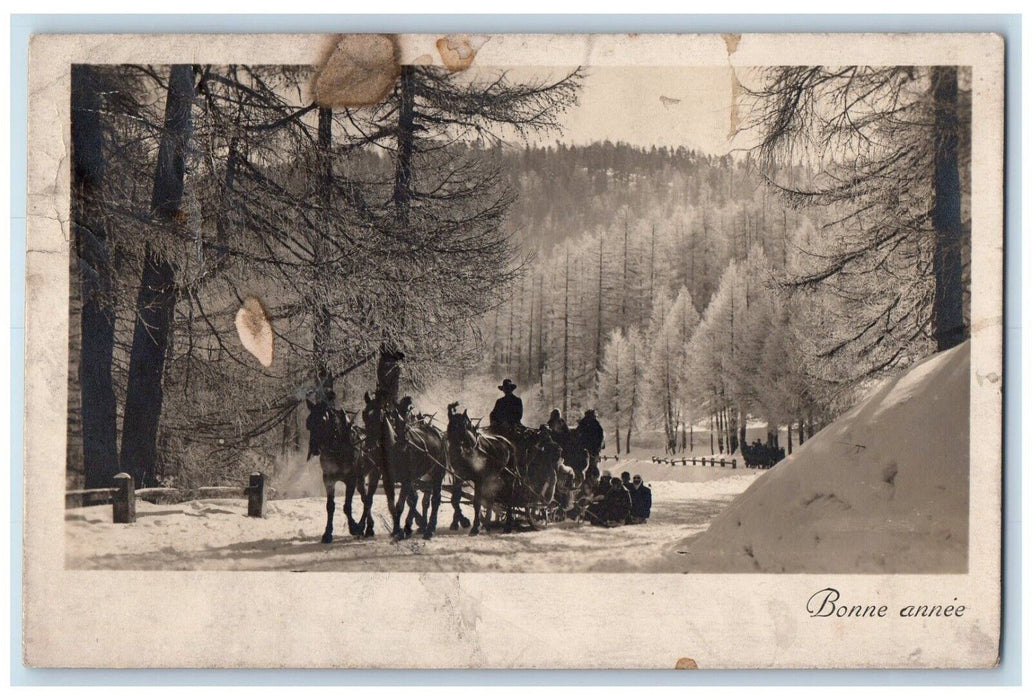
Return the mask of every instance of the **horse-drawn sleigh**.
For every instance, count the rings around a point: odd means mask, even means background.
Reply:
[[[518,435],[501,435],[480,429],[465,412],[457,412],[457,404],[449,405],[446,431],[438,429],[431,418],[407,418],[391,402],[366,393],[361,428],[344,411],[334,408],[326,395],[307,400],[309,414],[306,424],[310,433],[309,457],[319,456],[326,493],[327,520],[322,542],[332,542],[336,482],[343,482],[346,486],[344,509],[351,535],[358,537],[373,536],[372,498],[382,480],[392,524],[392,538],[401,539],[411,536],[414,524],[427,540],[435,534],[442,492],[449,489],[453,513],[451,530],[468,527],[472,536],[487,528],[493,514],[504,514],[504,530],[509,533],[519,519],[535,530],[564,518],[571,493],[579,487],[585,473],[562,463],[571,448],[559,445],[547,428],[521,431]],[[356,521],[351,514],[354,492],[360,493],[363,515]],[[474,509],[472,524],[462,513],[463,501]],[[579,456],[570,454],[576,465]],[[464,490],[465,483],[471,485],[471,491]]]

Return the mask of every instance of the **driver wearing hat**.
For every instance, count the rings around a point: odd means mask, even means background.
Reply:
[[[523,401],[513,393],[518,386],[507,377],[498,388],[504,395],[496,401],[495,405],[489,417],[491,427],[497,429],[515,429],[520,426],[523,414]]]

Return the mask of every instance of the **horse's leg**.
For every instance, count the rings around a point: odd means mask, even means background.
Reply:
[[[495,499],[493,495],[491,498],[485,499],[483,521],[485,531],[490,532],[492,524],[497,524],[497,519],[495,509]]]
[[[324,475],[324,485],[326,493],[326,512],[327,516],[325,530],[320,542],[326,544],[331,543],[333,538],[333,519],[335,507],[334,497],[335,493],[335,478]]]
[[[392,470],[388,468],[388,464],[389,460],[385,457],[383,462],[382,475],[383,486],[387,499],[387,504],[392,523],[392,531],[391,536],[396,539],[403,539],[403,532],[400,526],[400,522],[404,505],[403,492],[399,490],[397,501],[395,499],[395,477]]]
[[[470,536],[474,536],[479,534],[481,525],[481,488],[478,482],[474,482],[473,506],[474,512],[474,518],[470,532]]]
[[[461,509],[462,482],[456,478],[452,479],[453,488],[451,498],[451,502],[453,509],[453,519],[449,529],[454,530],[458,530],[460,526],[465,527],[469,527],[469,521],[463,515]]]
[[[426,511],[429,495],[429,491],[424,491],[424,497],[421,504],[419,496],[420,495],[419,480],[415,480],[408,483],[408,493],[407,500],[409,509],[405,527],[406,536],[411,536],[412,530],[412,523],[415,522],[419,532],[425,532],[426,524]]]
[[[362,536],[370,538],[374,536],[374,520],[372,516],[372,509],[374,498],[378,485],[380,476],[378,470],[374,469],[371,473],[368,487],[365,487],[365,491],[362,495],[363,507],[363,513],[360,522],[360,526],[364,523],[362,530]]]
[[[429,526],[428,513],[430,507],[433,491],[433,481],[431,481],[423,491],[423,496],[421,504],[421,515],[418,530],[425,535]]]
[[[345,480],[346,491],[344,509],[348,521],[349,534],[353,536],[359,536],[363,533],[358,523],[354,520],[352,509],[353,499],[359,477],[353,474]]]
[[[409,483],[409,493],[408,498],[410,506],[410,514],[407,523],[408,534],[411,535],[412,530],[411,523],[415,522],[418,532],[424,532],[427,524],[426,515],[426,505],[428,501],[429,492],[423,489],[423,499],[420,499],[421,490],[420,486],[422,482],[419,480],[414,480]]]
[[[430,486],[430,490],[427,495],[430,499],[431,507],[430,515],[424,533],[424,539],[431,539],[435,533],[437,524],[438,513],[441,500],[441,495],[444,476],[443,471],[439,476],[434,478]],[[424,500],[424,507],[427,499],[425,495]]]
[[[403,530],[405,538],[411,537],[412,531],[412,523],[418,516],[418,494],[412,481],[406,481],[402,483],[399,499],[407,505],[408,510]]]
[[[395,510],[392,516],[392,536],[398,539],[403,539],[407,536],[402,526],[402,522],[406,506],[410,505],[409,500],[409,495],[408,484],[403,481],[398,485],[398,489],[395,504]]]

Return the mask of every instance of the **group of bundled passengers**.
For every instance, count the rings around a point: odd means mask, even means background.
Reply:
[[[449,405],[447,436],[415,411],[411,397],[398,398],[401,353],[381,353],[375,399],[366,394],[365,431],[358,432],[342,410],[336,407],[332,384],[322,386],[322,396],[308,399],[309,458],[319,455],[327,494],[327,525],[322,542],[331,542],[335,481],[343,481],[349,488],[345,504],[350,534],[372,535],[371,503],[379,476],[373,477],[371,489],[364,487],[363,459],[356,459],[363,443],[375,434],[366,434],[371,423],[380,436],[386,421],[410,441],[417,432],[416,449],[393,453],[398,460],[391,486],[385,485],[389,504],[393,502],[394,484],[402,485],[397,497],[409,505],[409,514],[402,529],[400,518],[403,509],[392,507],[394,537],[408,536],[415,517],[426,537],[431,537],[436,526],[440,484],[446,469],[462,481],[473,481],[475,514],[470,534],[478,534],[483,514],[489,519],[493,502],[500,500],[506,507],[506,529],[511,528],[513,507],[542,507],[548,499],[561,509],[557,515],[606,527],[647,522],[651,508],[651,489],[626,471],[620,479],[599,471],[598,462],[606,439],[594,409],[589,409],[571,430],[559,410],[554,408],[547,423],[535,430],[522,425],[523,402],[515,393],[517,385],[507,378],[498,388],[504,395],[496,401],[482,439],[466,413],[456,412],[457,403]],[[438,497],[431,498],[433,488],[424,492],[422,515],[416,514],[415,482],[437,479]],[[451,529],[470,526],[459,506],[461,488],[452,491],[454,515]],[[357,486],[362,497],[362,518],[356,522],[351,515],[351,496]],[[515,464],[506,461],[504,445],[517,449]],[[558,467],[550,478],[547,473],[552,460]],[[428,503],[432,508],[427,520]]]
[[[580,435],[580,441],[587,453],[588,461],[583,483],[575,493],[568,495],[567,511],[572,517],[606,527],[646,523],[650,515],[652,499],[651,487],[644,484],[640,475],[631,476],[629,472],[623,472],[620,477],[611,476],[608,471],[600,473],[598,466],[600,451],[605,448],[604,432],[594,409],[587,409],[574,430]],[[517,437],[528,429],[522,425],[523,407],[522,401],[515,393],[517,385],[506,378],[498,388],[504,395],[497,400],[489,418],[491,431],[507,437]],[[571,430],[559,409],[555,407],[544,427],[550,431],[556,443],[560,445],[570,445]]]

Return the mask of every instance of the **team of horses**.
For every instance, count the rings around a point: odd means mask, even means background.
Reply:
[[[336,482],[345,484],[344,510],[352,537],[371,537],[374,533],[371,503],[381,482],[391,518],[392,538],[403,539],[412,536],[414,523],[425,539],[434,537],[445,480],[449,481],[453,514],[450,529],[469,528],[472,536],[485,530],[493,513],[505,512],[505,532],[512,532],[516,510],[521,512],[532,526],[540,525],[546,511],[570,502],[570,495],[582,486],[589,456],[582,437],[576,429],[557,435],[544,426],[538,429],[520,429],[503,435],[481,429],[456,402],[448,406],[446,429],[442,430],[433,424],[433,417],[407,417],[390,400],[365,393],[360,427],[355,420],[325,397],[308,398],[309,459],[318,455],[326,494],[326,525],[321,542],[332,543]],[[472,485],[473,523],[462,513],[461,500],[464,484]],[[359,493],[363,509],[358,521],[352,516],[354,493]]]

